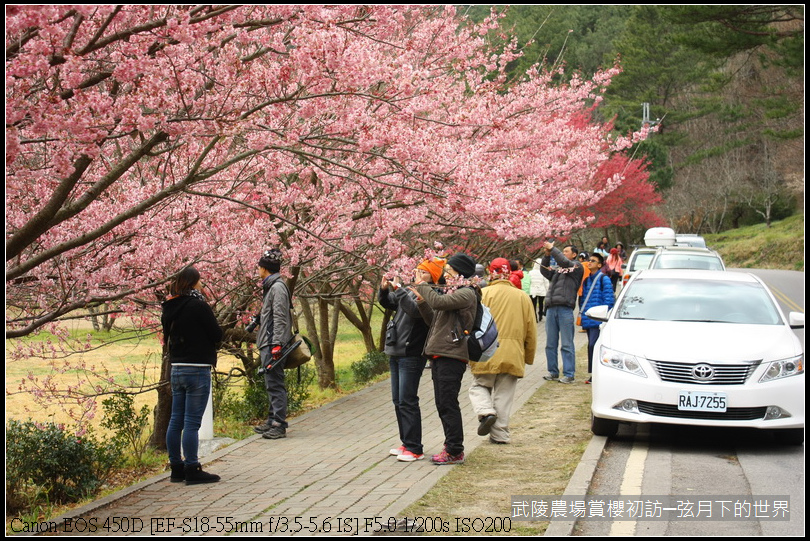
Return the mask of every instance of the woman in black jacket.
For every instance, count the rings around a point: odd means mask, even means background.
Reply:
[[[172,473],[171,482],[185,481],[187,485],[217,482],[221,477],[203,471],[198,459],[199,431],[211,388],[211,371],[217,360],[217,343],[221,341],[223,334],[213,312],[201,293],[200,273],[193,267],[187,267],[179,273],[170,286],[169,296],[162,305],[163,311],[161,321],[171,364],[172,410],[167,432],[166,440]],[[185,460],[181,456],[181,445]]]
[[[379,293],[379,302],[385,308],[396,312],[387,329],[384,351],[389,357],[392,396],[400,436],[401,446],[391,450],[389,454],[397,456],[397,461],[410,462],[424,459],[422,440],[422,423],[418,392],[421,376],[426,366],[427,358],[422,354],[429,329],[430,321],[425,321],[416,304],[415,293],[384,278]],[[423,277],[426,282],[437,283],[442,275],[443,261],[427,260],[419,265],[415,272]]]

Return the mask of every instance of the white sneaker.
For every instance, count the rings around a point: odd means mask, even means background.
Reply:
[[[389,454],[392,456],[399,456],[403,454],[406,450],[404,446],[404,445],[394,449],[390,449]]]
[[[407,450],[404,450],[397,458],[398,461],[407,462],[412,462],[424,459],[424,454],[418,454],[418,455]]]

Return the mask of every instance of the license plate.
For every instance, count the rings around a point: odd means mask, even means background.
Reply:
[[[678,410],[683,411],[696,411],[719,412],[725,412],[727,407],[726,397],[726,393],[695,392],[683,391],[679,394]]]

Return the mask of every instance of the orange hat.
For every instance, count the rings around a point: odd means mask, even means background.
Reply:
[[[426,260],[421,263],[417,266],[417,269],[425,270],[431,275],[433,283],[437,284],[442,275],[444,267],[445,261],[435,258],[431,260]]]

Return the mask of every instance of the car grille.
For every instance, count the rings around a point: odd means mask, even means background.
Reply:
[[[742,364],[730,365],[713,365],[709,363],[698,363],[692,364],[658,361],[650,361],[661,380],[667,382],[687,384],[716,385],[740,385],[745,383],[760,363],[758,360]],[[700,364],[708,365],[712,369],[713,373],[710,379],[706,380],[698,379],[692,371]]]
[[[726,412],[681,411],[674,405],[662,404],[638,401],[638,410],[644,414],[656,416],[676,418],[708,420],[731,421],[743,421],[756,420],[764,418],[767,407],[737,408],[728,408]]]

